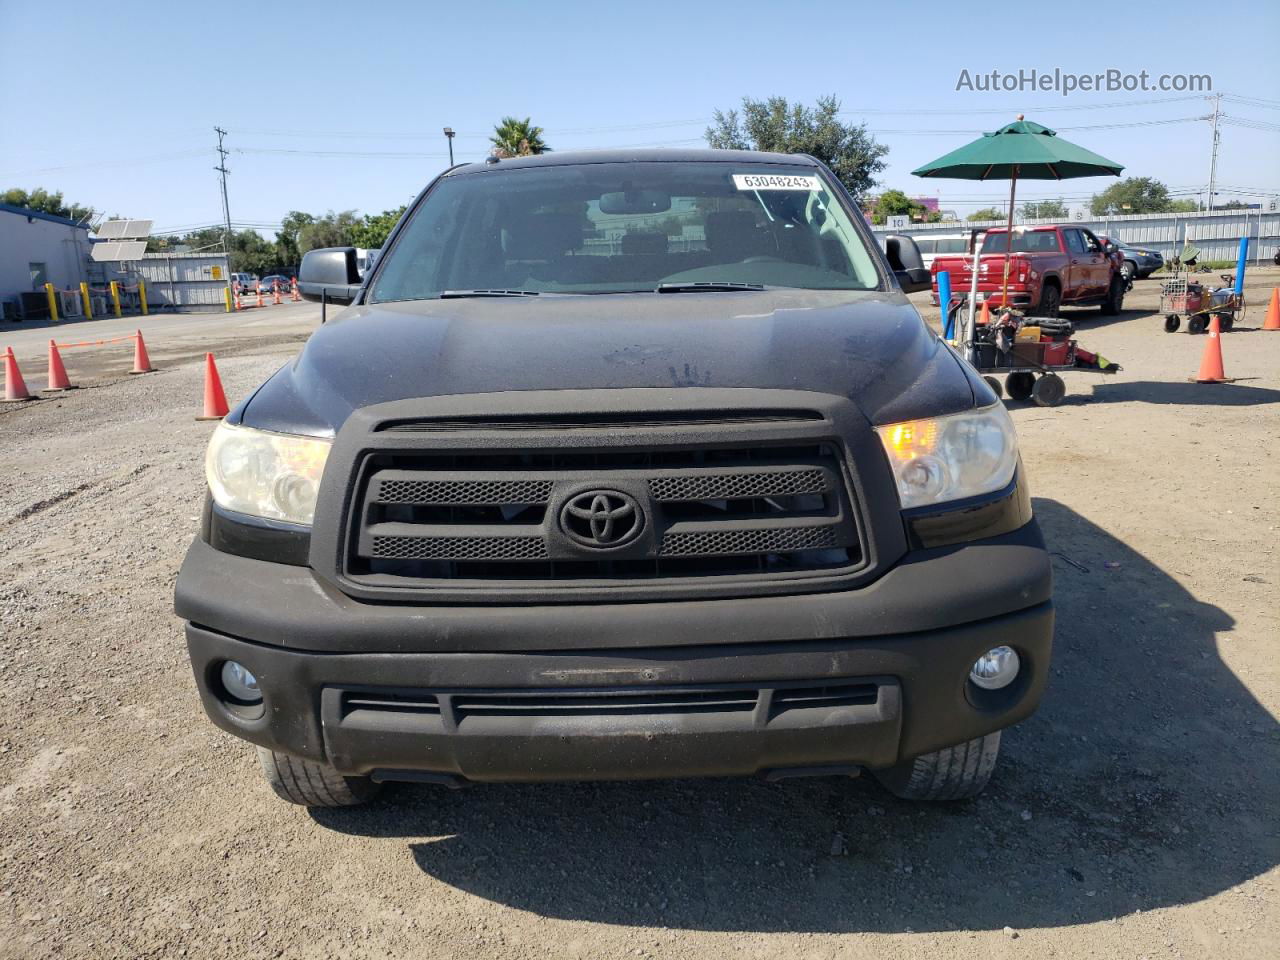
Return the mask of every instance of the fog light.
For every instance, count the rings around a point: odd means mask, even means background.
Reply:
[[[262,695],[259,689],[257,677],[243,665],[235,661],[226,661],[221,668],[220,678],[225,692],[234,700],[247,704],[255,704],[262,701]]]
[[[1020,661],[1016,652],[1011,647],[1002,645],[992,648],[975,662],[970,671],[970,680],[980,688],[991,690],[1004,688],[1014,680],[1020,668]]]

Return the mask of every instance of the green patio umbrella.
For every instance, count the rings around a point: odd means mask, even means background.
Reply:
[[[913,171],[913,175],[922,177],[979,180],[1010,180],[1010,193],[1002,301],[1006,305],[1010,253],[1013,243],[1013,213],[1017,180],[1059,180],[1106,175],[1118,176],[1123,169],[1121,165],[1058,137],[1056,132],[1019,115],[1015,121]]]

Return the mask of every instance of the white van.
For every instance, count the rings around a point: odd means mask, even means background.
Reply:
[[[958,234],[926,234],[913,236],[920,251],[925,267],[931,269],[935,257],[941,255],[953,255],[966,253],[968,249],[969,237],[968,232]]]

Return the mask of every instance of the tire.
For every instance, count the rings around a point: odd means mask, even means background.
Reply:
[[[1199,334],[1204,333],[1207,327],[1207,321],[1204,315],[1196,315],[1188,318],[1188,332],[1192,334]]]
[[[1220,331],[1225,332],[1230,331],[1233,327],[1234,323],[1234,319],[1233,315],[1227,314],[1219,314]]]
[[[1060,404],[1066,393],[1065,382],[1057,374],[1047,373],[1037,379],[1032,390],[1032,399],[1036,405],[1044,407],[1053,407]]]
[[[1118,275],[1112,278],[1108,291],[1107,297],[1100,307],[1101,314],[1107,316],[1116,316],[1123,310],[1123,302],[1126,289],[1126,280]]]
[[[1031,372],[1020,371],[1007,374],[1005,388],[1010,400],[1025,401],[1031,398],[1035,384],[1035,377]]]
[[[1174,333],[1180,328],[1181,320],[1179,316],[1175,314],[1171,314],[1165,317],[1164,326],[1165,333]]]
[[[877,780],[894,795],[907,800],[955,800],[975,797],[986,787],[994,771],[999,753],[1001,733],[997,731],[961,744],[917,757],[913,760],[873,774]]]
[[[983,378],[995,394],[998,399],[1002,398],[1004,393],[1003,388],[1000,382],[995,376],[985,375]]]
[[[1125,260],[1121,270],[1121,274],[1127,282],[1133,280],[1137,275],[1137,269],[1136,265],[1133,261]]]
[[[372,799],[380,791],[381,785],[366,777],[347,777],[328,766],[258,747],[258,756],[265,777],[277,796],[290,803],[312,807],[342,807],[362,804]]]
[[[1061,291],[1056,285],[1047,283],[1043,287],[1040,301],[1035,316],[1058,317],[1061,303]]]

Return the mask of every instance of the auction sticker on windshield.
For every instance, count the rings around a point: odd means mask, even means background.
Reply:
[[[733,179],[735,186],[738,190],[796,190],[817,192],[823,189],[820,179],[814,176],[786,175],[734,174]]]

